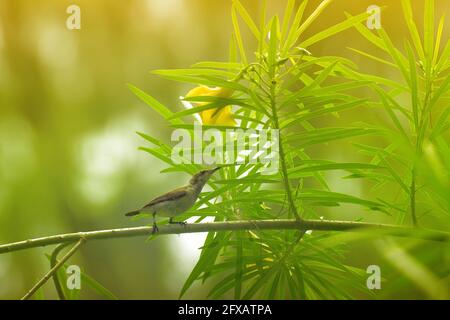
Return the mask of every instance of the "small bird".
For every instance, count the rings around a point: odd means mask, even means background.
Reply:
[[[159,230],[158,229],[155,216],[170,217],[169,222],[171,224],[186,224],[186,222],[179,222],[173,221],[173,217],[180,215],[192,207],[195,203],[201,191],[211,175],[222,167],[217,167],[211,170],[203,170],[195,174],[189,181],[188,185],[175,189],[154,199],[140,209],[126,213],[125,216],[133,216],[142,213],[149,213],[153,215],[153,233]]]

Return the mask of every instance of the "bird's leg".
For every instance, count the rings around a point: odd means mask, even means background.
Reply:
[[[153,213],[153,227],[152,234],[153,234],[159,231],[159,230],[156,224],[156,219],[155,215],[157,214]]]
[[[184,221],[181,222],[173,221],[173,217],[170,217],[169,222],[169,224],[173,224],[186,225],[186,222]]]

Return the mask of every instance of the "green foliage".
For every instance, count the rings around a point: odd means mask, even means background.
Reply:
[[[62,267],[57,270],[56,275],[59,286],[62,292],[58,294],[64,295],[64,297],[59,297],[68,300],[76,300],[80,299],[80,295],[83,288],[79,289],[68,289],[66,284],[68,280],[68,274],[67,272],[68,264],[64,264]],[[81,284],[97,294],[101,298],[109,300],[115,300],[119,299],[110,291],[93,278],[82,271],[80,271],[80,282]],[[42,287],[38,290],[39,296],[43,296],[43,292]],[[46,255],[49,261],[51,261],[51,255]]]
[[[382,184],[393,188],[397,187],[402,196],[395,199],[385,199],[393,206],[404,208],[407,215],[399,216],[399,222],[403,223],[409,220],[416,224],[420,224],[419,212],[431,211],[435,219],[447,227],[450,210],[449,201],[449,177],[450,167],[445,159],[448,158],[448,103],[450,84],[450,75],[447,62],[450,58],[449,41],[445,45],[445,49],[440,52],[444,22],[444,16],[441,17],[437,33],[434,32],[434,1],[425,1],[424,24],[423,37],[421,38],[412,16],[412,9],[409,1],[402,0],[405,21],[408,27],[411,40],[405,39],[403,47],[395,47],[385,29],[380,29],[378,34],[370,33],[362,24],[356,25],[356,29],[375,46],[386,52],[387,59],[370,55],[359,50],[354,51],[377,61],[383,61],[399,73],[403,79],[401,86],[391,84],[385,79],[371,85],[379,99],[370,103],[375,107],[380,107],[384,109],[391,121],[382,125],[392,139],[386,147],[368,150],[366,147],[356,146],[373,157],[372,163],[380,163],[387,167],[393,179],[379,181],[378,187]],[[363,77],[367,75],[358,74]]]
[[[271,128],[280,130],[280,172],[266,177],[257,172],[261,164],[243,164],[227,166],[210,183],[211,191],[205,191],[194,207],[180,218],[199,216],[198,223],[210,215],[217,221],[245,219],[302,218],[320,217],[323,208],[348,204],[364,219],[386,214],[394,217],[399,224],[419,224],[423,214],[431,215],[448,229],[450,206],[449,188],[450,150],[448,145],[450,72],[450,44],[442,44],[443,17],[435,33],[433,1],[426,1],[422,39],[413,20],[410,1],[402,1],[405,19],[411,38],[396,48],[385,30],[371,32],[363,24],[367,17],[366,13],[351,17],[308,38],[303,37],[304,32],[332,1],[324,0],[305,20],[304,16],[307,0],[298,4],[289,0],[282,20],[276,15],[267,20],[264,8],[259,22],[255,22],[250,14],[238,0],[233,0],[231,18],[234,29],[230,49],[230,62],[199,62],[189,69],[153,71],[166,79],[200,85],[215,86],[234,90],[232,98],[198,97],[184,99],[188,101],[205,102],[200,106],[174,113],[149,95],[132,86],[131,90],[176,128],[192,130],[193,114],[231,104],[241,128]],[[181,290],[180,297],[197,281],[212,283],[208,298],[232,297],[239,299],[262,298],[289,299],[350,299],[358,296],[371,297],[371,291],[366,289],[366,270],[345,264],[345,253],[351,240],[335,243],[336,234],[323,232],[303,233],[292,231],[239,231],[208,234],[197,263]],[[403,82],[363,73],[350,60],[332,56],[316,57],[306,49],[315,43],[353,27],[368,41],[385,53],[387,57],[379,57],[355,48],[351,51],[395,69],[403,78]],[[356,151],[368,158],[367,162],[340,162],[314,158],[313,147],[325,147],[337,140],[346,140],[352,143]],[[373,187],[366,198],[333,191],[325,173],[336,170],[348,173],[344,179],[368,179]],[[383,110],[391,122],[371,124],[361,123],[340,127],[329,126],[333,119],[346,112],[357,112],[357,108],[374,108],[374,112]],[[169,165],[163,172],[179,171],[191,174],[200,169],[196,164],[174,164],[170,158],[171,146],[145,134],[138,133],[153,146],[141,149]],[[413,257],[405,252],[403,261],[420,275],[439,282],[439,277],[417,265]],[[242,37],[241,23],[247,27],[258,43],[254,50],[247,48]],[[376,192],[386,185],[395,188],[391,198],[378,197]],[[353,93],[361,88],[371,88],[375,98],[361,98]],[[425,293],[436,298],[435,291],[426,286]],[[384,244],[391,250],[408,250]],[[397,272],[411,272],[403,265]],[[441,272],[442,277],[448,276],[448,269]],[[390,251],[386,255],[387,259],[393,258]],[[375,145],[373,137],[382,142]]]

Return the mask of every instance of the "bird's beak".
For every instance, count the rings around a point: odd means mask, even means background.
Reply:
[[[222,168],[220,166],[215,168],[209,171],[211,171],[211,175],[212,174],[219,170],[220,169]]]

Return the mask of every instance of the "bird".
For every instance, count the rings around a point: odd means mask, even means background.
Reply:
[[[153,218],[153,233],[157,232],[158,228],[156,224],[156,215],[164,217],[169,217],[169,224],[178,224],[185,225],[187,222],[181,222],[173,221],[173,218],[185,212],[194,205],[201,191],[208,180],[215,172],[222,167],[217,167],[210,170],[202,170],[192,176],[187,185],[177,188],[151,200],[151,201],[140,209],[129,212],[124,215],[129,216],[134,216],[143,213],[152,214]]]

